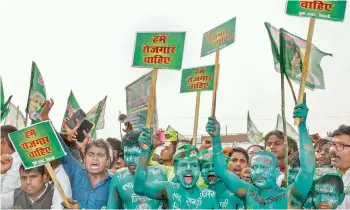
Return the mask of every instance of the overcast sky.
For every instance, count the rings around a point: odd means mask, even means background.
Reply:
[[[32,60],[36,62],[44,79],[48,96],[54,98],[55,102],[51,117],[57,129],[60,129],[70,89],[73,91],[81,107],[87,112],[106,95],[108,95],[104,129],[98,132],[99,137],[119,137],[118,109],[126,113],[125,86],[152,69],[131,68],[136,31],[186,31],[185,47],[182,67],[186,68],[214,64],[215,54],[200,58],[200,53],[203,33],[237,15],[236,34],[236,42],[220,52],[220,62],[221,66],[216,115],[222,126],[223,134],[227,125],[228,134],[246,132],[246,116],[249,109],[252,118],[259,130],[265,133],[273,129],[276,124],[277,114],[281,112],[280,76],[274,69],[270,43],[264,24],[265,20],[278,28],[282,27],[300,37],[306,38],[309,19],[285,15],[285,0],[260,0],[248,1],[236,0],[222,1],[185,0],[167,1],[144,0],[112,1],[46,1],[28,1],[2,0],[0,4],[0,69],[6,97],[14,95],[12,102],[24,110],[27,100]],[[333,130],[341,124],[350,124],[350,100],[349,96],[350,84],[350,40],[350,5],[346,9],[347,17],[343,23],[320,20],[316,20],[313,42],[320,50],[331,53],[333,57],[324,57],[321,64],[325,76],[326,90],[307,91],[309,111],[308,124],[311,133],[318,132],[323,136],[328,131]],[[160,126],[165,128],[170,124],[182,134],[192,135],[196,93],[180,93],[181,71],[171,70],[159,70],[157,86],[157,103]],[[205,134],[205,124],[211,110],[211,92],[203,92],[200,105],[199,134]],[[287,121],[292,122],[293,101],[289,87],[286,86],[286,105]],[[300,86],[293,83],[296,93]]]

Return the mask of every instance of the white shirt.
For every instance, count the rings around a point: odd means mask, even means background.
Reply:
[[[342,178],[343,180],[344,185],[344,189],[345,197],[343,203],[340,205],[339,205],[337,209],[350,209],[350,169],[348,169],[345,174],[344,174]]]
[[[11,155],[13,160],[12,165],[8,171],[4,174],[1,174],[1,209],[5,209],[12,208],[14,199],[14,190],[21,187],[20,176],[19,170],[21,163],[20,157],[19,156],[17,152],[15,152]]]
[[[279,187],[281,187],[282,183],[284,179],[284,173],[280,172],[280,174],[277,178],[276,182]]]
[[[57,179],[60,183],[63,190],[66,196],[72,198],[72,193],[71,186],[69,178],[61,164],[53,171],[55,171]],[[63,209],[63,207],[61,204],[62,201],[63,203],[63,199],[60,194],[58,189],[57,189],[55,185],[54,189],[54,193],[53,196],[51,209]]]

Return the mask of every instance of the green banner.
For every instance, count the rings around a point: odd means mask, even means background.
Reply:
[[[335,21],[343,21],[345,16],[346,6],[346,0],[335,0],[337,1],[331,0],[288,0],[286,8],[286,14],[293,16],[298,16],[305,17]]]
[[[152,77],[152,71],[144,75],[126,87],[127,114],[128,118],[132,125],[134,130],[140,130],[146,125],[148,108],[149,96]],[[153,109],[152,119],[152,123],[151,127],[155,130],[157,129],[158,121],[156,96],[155,94]]]
[[[52,125],[51,121],[44,121],[30,126],[18,131],[9,134],[9,137],[14,147],[18,153],[25,168],[27,169],[40,166],[50,162],[61,157],[65,156],[66,154],[58,138],[54,128]]]
[[[107,96],[104,96],[106,97],[97,104],[88,112],[86,117],[85,119],[95,124],[94,130],[98,130],[103,129],[105,124],[105,120],[104,115],[105,117],[105,111]]]
[[[68,117],[71,118],[74,113],[77,112],[80,108],[80,106],[77,101],[72,91],[70,91],[70,94],[67,101],[67,105],[63,120]],[[63,126],[62,125],[61,132],[65,132],[65,130]]]
[[[46,99],[46,93],[44,81],[38,67],[34,61],[32,63],[30,86],[29,93],[26,110],[26,113],[28,113],[29,117],[32,121],[32,124],[41,121],[41,114],[42,110],[41,106]]]
[[[180,93],[189,92],[193,92],[204,91],[213,90],[214,76],[215,65],[209,65],[211,66],[206,66],[193,68],[189,69],[183,69],[181,82]]]
[[[186,32],[151,32],[149,33],[137,33],[132,67],[137,67],[158,68],[163,69],[171,69],[180,70],[182,66],[182,61],[184,48],[185,36]]]
[[[203,34],[202,48],[201,51],[201,57],[203,57],[212,53],[220,50],[234,43],[235,39],[235,35],[236,17],[234,17],[234,18],[216,27]]]
[[[286,123],[286,132],[287,136],[288,136],[294,139],[294,140],[298,140],[299,139],[299,135],[295,130],[293,126],[287,122]],[[281,115],[279,114],[278,113],[277,120],[276,130],[282,131],[283,133],[283,119]]]
[[[251,119],[249,112],[248,110],[247,123],[247,138],[250,143],[254,144],[258,144],[263,141],[263,133],[259,131],[254,123]]]
[[[271,47],[275,66],[275,70],[280,73],[280,33],[283,33],[283,39],[284,37],[282,48],[283,46],[283,69],[288,78],[297,83],[300,84],[302,73],[303,67],[302,58],[305,53],[306,49],[306,41],[297,36],[294,35],[283,29],[279,30],[270,24],[266,22],[265,24],[271,43]],[[324,56],[332,56],[332,54],[324,52],[320,50],[314,45],[312,45],[311,48],[309,63],[309,71],[306,80],[306,87],[311,90],[318,89],[325,89],[325,84],[323,71],[321,67],[321,61]]]

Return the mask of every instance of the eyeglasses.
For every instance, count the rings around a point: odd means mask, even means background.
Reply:
[[[331,142],[330,145],[331,143],[331,147],[335,147],[337,151],[343,151],[345,147],[350,147],[350,145],[346,144],[338,143]]]

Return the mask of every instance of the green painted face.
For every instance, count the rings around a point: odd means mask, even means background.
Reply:
[[[289,166],[288,167],[288,185],[289,185],[293,184],[298,173],[299,173],[300,167],[293,168]]]
[[[212,185],[216,184],[217,180],[217,178],[215,174],[214,167],[213,163],[211,162],[205,162],[202,166],[201,175],[206,184],[211,185]]]
[[[129,168],[130,172],[135,172],[137,164],[138,164],[141,151],[140,148],[135,146],[131,147],[124,146],[124,160],[127,167]]]
[[[251,178],[255,186],[256,186],[261,189],[267,189],[272,187],[277,184],[276,183],[277,177],[279,175],[279,171],[278,168],[274,167],[273,159],[266,155],[258,155],[254,156],[251,162]]]
[[[313,201],[315,205],[318,209],[336,209],[339,204],[341,199],[341,195],[338,192],[335,186],[331,184],[315,184],[313,188]]]
[[[197,158],[186,158],[175,161],[175,171],[176,177],[181,186],[188,189],[194,187],[196,183],[198,180],[200,173],[200,169],[199,165],[198,160]]]

